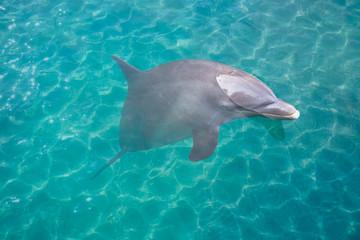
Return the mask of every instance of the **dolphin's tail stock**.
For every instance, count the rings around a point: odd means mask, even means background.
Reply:
[[[118,160],[127,152],[125,148],[123,149],[119,152],[110,160],[90,179],[94,179],[97,176],[104,170],[112,164]]]

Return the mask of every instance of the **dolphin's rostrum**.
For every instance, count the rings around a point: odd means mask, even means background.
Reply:
[[[122,150],[107,163],[95,176],[122,156],[125,152],[134,152],[146,150],[162,146],[193,137],[193,146],[189,156],[190,161],[197,161],[205,159],[211,156],[216,148],[219,134],[219,126],[236,119],[252,117],[263,117],[273,119],[280,119],[293,120],[298,118],[300,114],[293,106],[277,98],[270,88],[261,81],[252,75],[240,70],[217,62],[205,60],[183,60],[171,62],[158,66],[146,71],[141,71],[131,66],[116,56],[112,56],[121,69],[128,83],[128,92],[121,115],[119,141]],[[265,126],[271,131],[270,125],[265,122]]]

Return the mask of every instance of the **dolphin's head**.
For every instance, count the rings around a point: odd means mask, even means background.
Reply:
[[[293,106],[277,98],[269,87],[261,81],[252,75],[237,69],[235,69],[229,73],[223,74],[219,74],[217,77],[217,81],[220,87],[236,106],[237,110],[242,112],[247,116],[263,116],[269,118],[275,119],[294,120],[300,117],[300,113]]]

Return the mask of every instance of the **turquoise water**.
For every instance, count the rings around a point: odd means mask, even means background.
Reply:
[[[154,1],[63,1],[5,1],[0,3],[0,239],[360,239],[360,12],[360,2],[355,0],[291,1],[178,1],[174,0]],[[248,119],[238,120],[221,126],[218,147],[213,156],[204,161],[194,163],[187,160],[192,144],[192,139],[145,152],[128,153],[117,163],[93,180],[90,176],[120,150],[118,142],[118,125],[127,91],[126,82],[119,68],[111,58],[113,53],[142,70],[175,60],[194,58],[218,61],[253,74],[265,82],[278,97],[294,105],[302,113],[297,121],[283,121],[286,137],[283,141],[276,140],[259,124]]]

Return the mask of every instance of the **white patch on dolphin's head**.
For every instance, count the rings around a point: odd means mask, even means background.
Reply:
[[[230,74],[221,74],[217,76],[217,81],[219,85],[231,100],[240,106],[248,109],[252,110],[258,106],[274,103],[277,99],[277,98],[268,86],[250,74],[247,73],[240,70],[236,70],[231,72]]]

